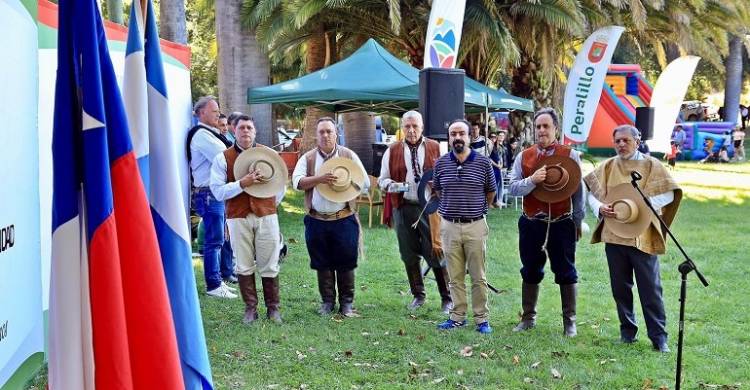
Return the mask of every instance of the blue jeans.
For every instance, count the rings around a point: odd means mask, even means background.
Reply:
[[[224,202],[216,200],[208,188],[203,188],[194,192],[192,198],[193,206],[197,214],[202,217],[204,228],[204,240],[202,252],[204,263],[204,274],[207,291],[213,290],[221,285],[222,280],[219,269],[220,265],[221,250],[224,243],[224,236],[225,214]]]
[[[220,269],[220,273],[223,279],[227,279],[234,274],[234,270],[233,251],[227,236],[221,248]]]

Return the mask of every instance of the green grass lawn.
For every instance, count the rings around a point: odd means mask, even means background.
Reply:
[[[434,327],[446,317],[439,312],[439,299],[433,280],[427,280],[428,303],[418,311],[410,313],[405,307],[411,299],[403,266],[398,255],[395,233],[383,227],[364,228],[365,258],[360,260],[357,275],[355,305],[361,315],[357,318],[322,317],[317,314],[318,298],[315,273],[309,268],[302,223],[301,194],[289,192],[280,210],[281,229],[289,242],[290,252],[280,273],[283,322],[280,326],[264,319],[251,326],[242,326],[243,304],[240,299],[229,301],[206,297],[200,261],[196,261],[196,276],[216,389],[377,389],[422,388],[437,389],[657,389],[674,387],[680,282],[677,267],[683,258],[671,242],[667,254],[661,257],[662,275],[672,354],[652,352],[637,302],[636,309],[641,330],[638,344],[619,344],[619,326],[609,284],[603,244],[590,245],[586,236],[578,246],[579,293],[578,310],[578,337],[571,339],[562,337],[559,290],[549,272],[542,284],[537,328],[521,334],[511,332],[520,311],[520,286],[517,221],[519,212],[514,209],[491,210],[489,217],[488,281],[502,291],[490,297],[491,323],[495,331],[490,335],[480,335],[470,327],[442,333]],[[684,358],[683,389],[738,389],[750,386],[750,326],[747,237],[750,214],[750,164],[708,165],[681,162],[674,174],[686,193],[673,228],[679,240],[712,285],[704,289],[693,274],[689,277]],[[43,388],[46,377],[35,380],[37,388]],[[594,220],[589,214],[587,220],[593,229]]]
[[[200,297],[215,383],[218,389],[302,388],[314,389],[354,389],[359,388],[624,389],[673,388],[679,309],[679,274],[676,267],[683,259],[673,244],[661,259],[663,284],[672,354],[660,354],[652,351],[640,313],[640,305],[636,305],[641,330],[638,344],[626,345],[619,344],[619,326],[609,284],[603,244],[590,245],[586,237],[578,246],[577,262],[580,277],[578,311],[578,338],[562,338],[559,291],[549,272],[542,285],[537,328],[521,334],[511,332],[520,311],[520,281],[516,223],[519,212],[514,209],[492,210],[489,215],[488,280],[502,292],[490,296],[491,322],[496,332],[482,336],[469,327],[447,332],[436,331],[435,325],[443,320],[434,281],[428,279],[428,303],[415,313],[404,308],[411,299],[403,266],[398,255],[395,233],[383,227],[364,228],[365,258],[361,259],[357,274],[355,305],[362,317],[356,318],[320,317],[316,312],[318,297],[315,273],[309,268],[302,223],[301,195],[289,192],[280,211],[281,227],[290,244],[290,255],[282,265],[281,277],[283,325],[275,325],[265,319],[249,327],[241,324],[243,305],[240,300],[229,301]],[[686,197],[673,227],[679,240],[712,285],[704,289],[694,275],[690,275],[686,315],[683,388],[744,388],[750,379],[748,294],[747,223],[749,219],[750,165],[702,165],[683,162],[674,173],[684,187]],[[199,291],[203,291],[202,270],[196,268]],[[595,222],[590,215],[586,220],[593,227]],[[471,347],[471,356],[464,352]]]

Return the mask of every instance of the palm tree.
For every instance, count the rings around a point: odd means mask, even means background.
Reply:
[[[186,25],[186,12],[184,0],[160,0],[159,8],[160,12],[159,31],[160,37],[167,40],[185,45],[188,43],[188,37]]]
[[[733,35],[730,36],[729,51],[725,61],[726,67],[726,79],[724,101],[724,116],[723,120],[733,122],[737,120],[739,108],[742,85],[742,71],[743,67],[742,60],[742,41],[740,37]]]
[[[113,22],[121,25],[124,23],[123,14],[123,4],[122,0],[106,0],[105,2],[108,19]]]
[[[274,145],[277,138],[273,122],[271,105],[251,105],[247,103],[247,88],[269,85],[270,78],[270,68],[268,58],[257,41],[255,31],[244,27],[241,21],[241,15],[243,4],[242,0],[216,0],[216,19],[216,34],[218,50],[218,70],[219,100],[224,112],[239,111],[253,116],[257,132],[256,138],[258,142],[270,146]]]

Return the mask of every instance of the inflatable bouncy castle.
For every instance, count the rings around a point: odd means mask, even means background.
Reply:
[[[682,147],[684,158],[691,160],[700,160],[706,157],[707,153],[704,149],[708,139],[712,140],[711,144],[713,145],[712,152],[717,153],[722,146],[726,146],[729,157],[733,157],[734,153],[734,149],[733,144],[726,133],[732,131],[735,124],[732,122],[685,122],[681,124],[686,133],[686,139]]]
[[[593,153],[606,154],[613,154],[611,132],[617,125],[628,124],[634,125],[636,108],[649,105],[653,88],[645,79],[642,74],[640,65],[611,64],[609,67],[600,99],[592,125],[587,143],[588,151]]]

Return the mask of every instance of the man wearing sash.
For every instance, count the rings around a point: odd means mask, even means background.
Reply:
[[[662,296],[659,265],[657,255],[666,253],[666,232],[661,229],[660,223],[644,205],[638,210],[629,206],[642,198],[631,185],[631,172],[638,172],[643,178],[637,183],[668,227],[674,219],[682,197],[682,191],[662,164],[653,157],[643,155],[637,149],[641,141],[638,129],[629,125],[622,125],[613,130],[613,139],[617,155],[599,164],[595,170],[583,179],[589,190],[588,201],[591,208],[598,216],[600,221],[592,236],[591,243],[604,242],[609,269],[612,293],[616,304],[620,325],[620,340],[625,343],[635,343],[638,329],[634,312],[632,288],[635,276],[648,335],[654,349],[661,352],[669,352],[667,341],[666,318]],[[626,189],[630,191],[629,200],[624,202],[612,193]],[[628,228],[644,219],[642,227],[634,230]],[[622,215],[625,210],[630,217],[626,221]]]
[[[321,165],[334,158],[349,159],[355,172],[350,173],[366,180],[367,174],[359,158],[353,151],[336,143],[337,137],[337,124],[333,118],[323,117],[318,120],[316,129],[317,147],[304,154],[297,163],[292,176],[293,188],[305,192],[305,209],[307,214],[304,218],[306,244],[310,258],[310,267],[317,271],[318,285],[322,303],[319,310],[320,315],[330,314],[334,308],[337,288],[341,315],[348,316],[355,315],[353,307],[355,287],[355,274],[360,246],[360,227],[356,210],[356,196],[346,201],[339,199],[330,200],[323,195],[323,187],[337,185],[340,178],[330,171],[321,171]],[[360,183],[343,183],[349,187],[341,189],[341,193],[366,191],[369,186],[369,179]]]
[[[576,243],[581,234],[581,223],[584,216],[582,187],[580,183],[580,167],[578,167],[578,181],[568,183],[575,187],[569,196],[554,202],[545,202],[536,197],[533,193],[537,187],[543,188],[548,180],[548,170],[546,165],[536,168],[545,159],[551,157],[571,159],[580,166],[580,158],[578,153],[570,148],[559,144],[556,140],[559,123],[556,111],[551,108],[543,108],[535,113],[534,118],[535,131],[537,143],[523,151],[515,160],[510,175],[509,195],[514,196],[523,196],[523,213],[518,221],[519,237],[519,249],[522,266],[520,271],[522,278],[522,318],[513,331],[522,331],[535,327],[536,308],[539,292],[539,285],[543,278],[545,262],[549,259],[551,269],[555,276],[555,282],[560,288],[564,335],[571,337],[577,335],[576,322],[576,301],[578,276],[575,264]]]
[[[408,111],[403,115],[401,127],[405,134],[405,141],[392,143],[383,155],[380,176],[378,182],[380,187],[389,194],[393,210],[393,219],[399,246],[400,256],[405,265],[407,275],[413,300],[407,307],[411,310],[417,309],[425,303],[425,288],[420,265],[422,257],[433,271],[441,299],[441,310],[447,315],[452,306],[452,302],[447,282],[448,278],[447,270],[441,262],[443,258],[440,239],[440,216],[434,213],[428,216],[419,205],[417,190],[420,181],[426,171],[432,169],[440,154],[438,142],[423,137],[423,123],[421,114],[416,111]],[[409,188],[405,192],[395,192],[394,187],[405,185]],[[412,227],[416,223],[416,228]]]
[[[255,274],[260,275],[268,318],[275,322],[281,322],[279,288],[279,252],[281,245],[279,238],[279,224],[276,209],[284,196],[287,171],[280,160],[271,175],[283,175],[276,180],[272,177],[264,177],[264,172],[255,168],[245,168],[243,177],[236,177],[236,164],[243,166],[240,156],[244,159],[252,152],[265,161],[271,160],[270,167],[273,162],[272,158],[277,156],[276,152],[265,146],[255,143],[256,132],[253,119],[246,115],[240,115],[235,121],[236,143],[214,159],[211,171],[210,188],[217,201],[225,201],[227,221],[231,243],[237,258],[235,269],[239,281],[240,293],[245,303],[244,323],[249,324],[258,319],[257,308],[258,301]],[[250,188],[256,190],[264,186],[271,186],[270,191],[275,193],[269,197],[257,197],[258,193]]]

